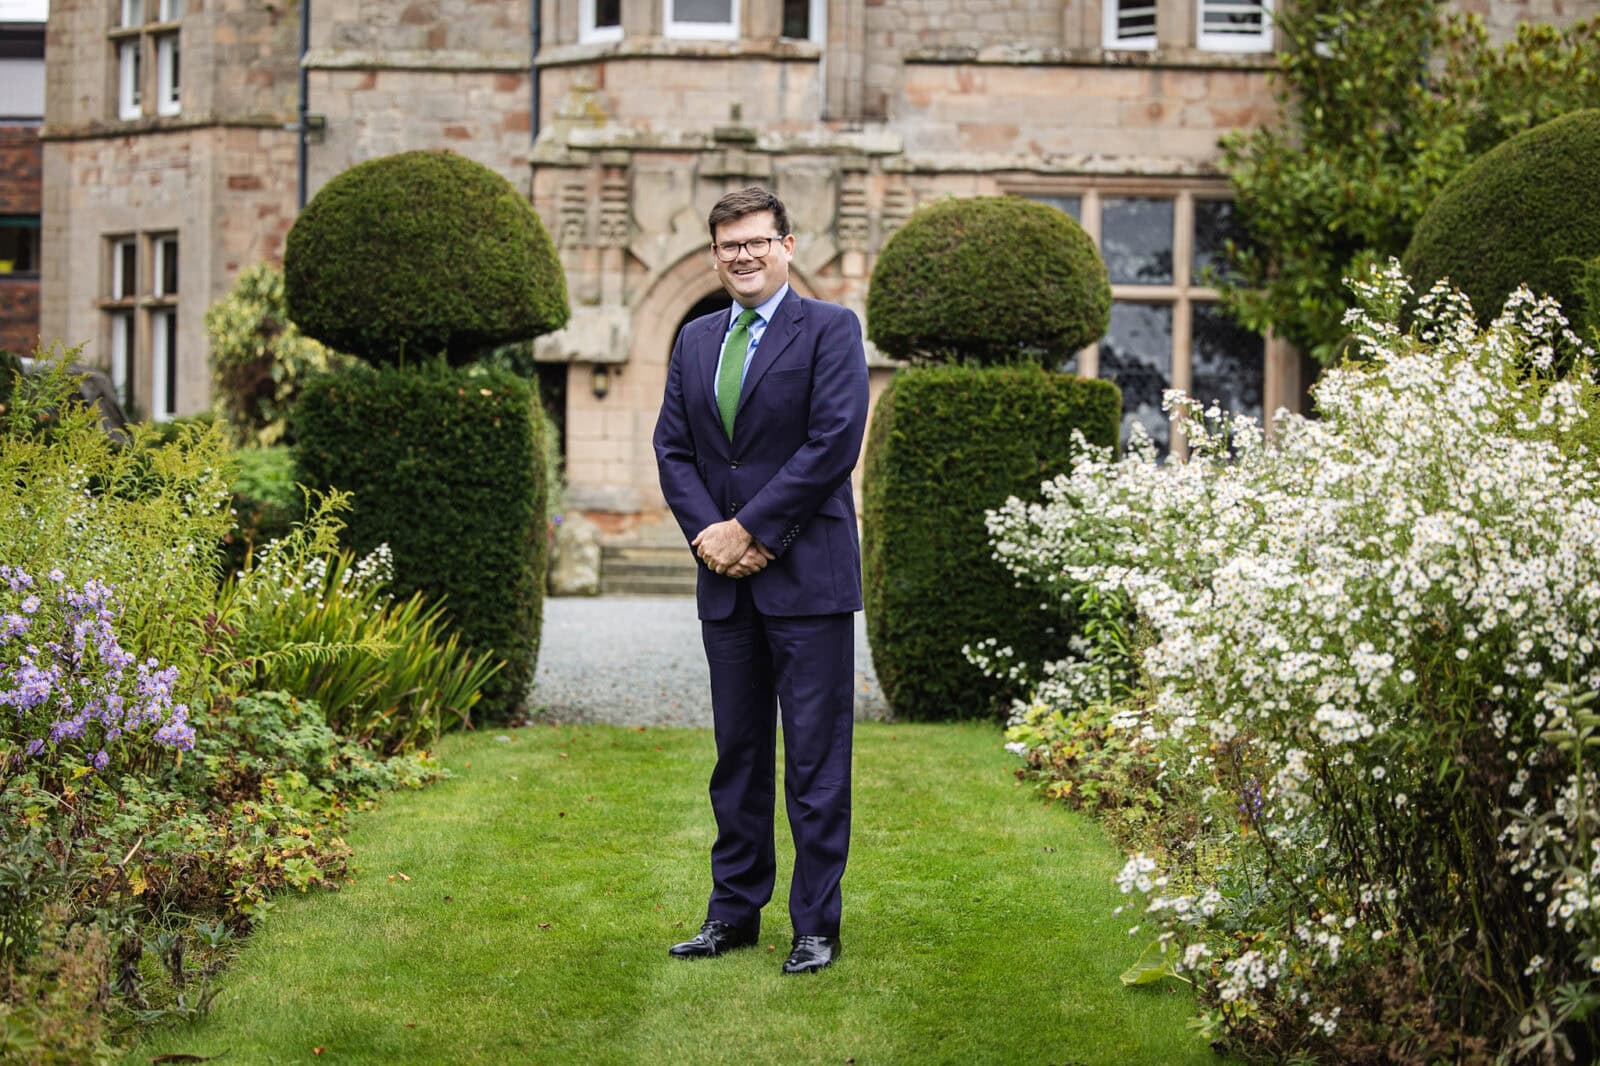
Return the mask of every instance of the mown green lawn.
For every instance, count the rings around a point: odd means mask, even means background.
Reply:
[[[709,886],[707,853],[714,833],[705,790],[714,744],[704,731],[549,726],[448,738],[441,751],[455,777],[421,792],[394,796],[354,826],[357,882],[341,891],[284,899],[242,951],[207,1021],[154,1034],[128,1061],[181,1052],[236,1063],[887,1063],[1181,1064],[1219,1062],[1185,1023],[1192,1005],[1182,986],[1125,988],[1117,978],[1138,954],[1112,880],[1122,861],[1092,821],[1034,799],[1010,774],[1015,763],[986,725],[863,725],[856,732],[853,853],[846,877],[842,960],[823,974],[789,978],[778,970],[791,937],[785,903],[790,852],[779,799],[779,883],[758,948],[698,962],[670,959],[665,948],[698,928]]]

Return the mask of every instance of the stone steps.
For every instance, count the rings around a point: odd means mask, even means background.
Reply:
[[[602,595],[693,595],[696,588],[697,568],[686,547],[680,544],[675,546],[603,546],[601,551],[600,590]]]

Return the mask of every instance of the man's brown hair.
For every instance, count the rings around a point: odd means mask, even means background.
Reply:
[[[750,186],[743,189],[726,194],[713,206],[708,219],[709,229],[712,240],[716,240],[717,228],[720,224],[733,222],[748,215],[769,210],[773,214],[778,236],[786,236],[791,232],[789,218],[785,206],[771,191],[759,186]]]

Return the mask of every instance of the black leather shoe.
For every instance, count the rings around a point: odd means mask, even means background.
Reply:
[[[679,958],[693,958],[712,957],[734,949],[756,945],[759,935],[759,926],[742,927],[713,919],[705,922],[698,933],[688,941],[673,945],[669,950],[669,955]]]
[[[842,952],[839,937],[813,936],[806,935],[794,937],[792,951],[781,968],[785,974],[794,974],[815,972],[833,964]]]

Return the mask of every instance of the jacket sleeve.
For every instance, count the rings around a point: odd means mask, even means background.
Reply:
[[[848,308],[821,305],[831,311],[818,339],[806,440],[767,483],[742,508],[737,517],[746,530],[776,554],[782,555],[800,528],[841,484],[846,482],[859,457],[866,422],[869,393],[866,361],[858,318]]]
[[[689,542],[707,527],[723,518],[700,474],[683,389],[684,357],[684,330],[679,333],[670,358],[664,397],[653,436],[653,445],[657,460],[660,485],[665,499]]]

